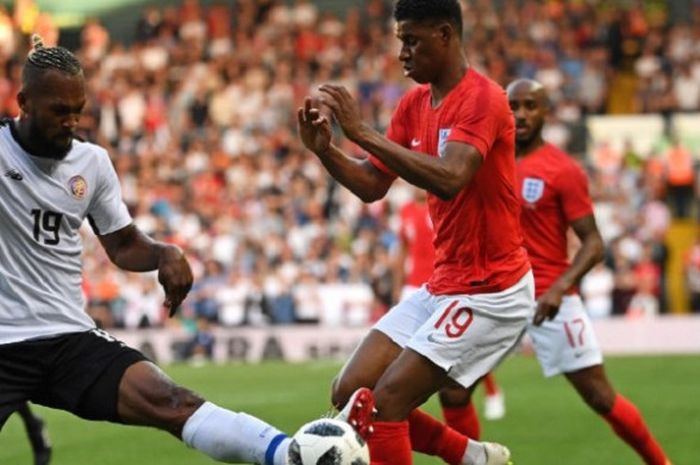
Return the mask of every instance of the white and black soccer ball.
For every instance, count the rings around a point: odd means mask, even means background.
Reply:
[[[288,453],[289,465],[370,465],[369,450],[366,443],[349,424],[343,421],[332,419],[317,419],[302,426],[294,435],[290,444]]]

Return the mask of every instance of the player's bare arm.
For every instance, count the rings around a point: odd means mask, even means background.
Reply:
[[[556,316],[563,297],[594,265],[603,259],[604,249],[604,244],[596,224],[594,215],[591,214],[572,222],[571,227],[581,242],[581,246],[569,267],[545,293],[538,299],[536,312],[533,323],[538,326],[547,319],[552,319]]]
[[[419,152],[415,152],[389,140],[362,121],[357,104],[346,89],[341,86],[325,84],[318,89],[324,94],[324,103],[332,109],[334,117],[348,138],[376,157],[395,173],[413,185],[427,190],[444,200],[454,197],[467,185],[481,165],[483,158],[477,149],[467,143],[449,142],[442,157],[431,157]]]
[[[376,168],[372,163],[365,159],[360,159],[348,155],[332,143],[332,133],[329,120],[316,108],[312,107],[311,99],[307,97],[304,103],[304,107],[298,109],[297,116],[298,130],[303,143],[311,151],[316,154],[324,166],[333,177],[362,200],[366,202],[372,202],[384,197],[393,181],[392,177]]]
[[[112,233],[98,236],[99,240],[113,263],[121,269],[137,272],[158,270],[158,279],[166,294],[164,305],[169,309],[169,313],[172,317],[190,290],[193,282],[192,271],[182,251],[176,246],[155,241],[139,230],[136,225],[132,224]]]

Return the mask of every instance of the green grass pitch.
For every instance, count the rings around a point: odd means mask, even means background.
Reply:
[[[516,465],[637,465],[642,461],[608,429],[607,425],[585,407],[563,378],[543,379],[535,359],[519,355],[510,358],[496,372],[498,380],[506,391],[507,417],[495,422],[482,422],[482,438],[503,442],[512,449]],[[223,406],[257,415],[291,433],[300,425],[328,412],[328,384],[339,368],[339,364],[327,362],[296,365],[273,363],[252,366],[232,365],[195,368],[188,366],[171,366],[166,370],[177,381],[198,391],[210,400]],[[608,373],[616,388],[639,406],[651,428],[677,465],[700,464],[697,447],[700,434],[700,357],[686,356],[609,358],[606,362]],[[167,434],[153,430],[83,421],[69,414],[36,407],[47,419],[54,447],[53,465],[201,465],[216,463],[182,445]],[[15,414],[0,434],[0,465],[27,465],[32,464],[28,442],[19,419]],[[437,459],[416,455],[414,465],[440,464]],[[437,404],[432,399],[426,407],[437,413]],[[482,406],[482,392],[479,388],[476,399],[478,407]]]

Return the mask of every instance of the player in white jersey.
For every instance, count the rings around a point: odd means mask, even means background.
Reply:
[[[9,415],[28,401],[68,411],[86,419],[156,427],[182,439],[188,445],[219,461],[286,465],[289,439],[277,429],[250,415],[224,410],[177,384],[140,353],[101,331],[85,313],[81,287],[81,243],[78,229],[87,217],[113,264],[127,271],[157,270],[171,317],[189,292],[193,280],[188,261],[177,247],[152,240],[135,226],[121,198],[119,183],[106,151],[94,144],[78,141],[73,136],[86,99],[84,78],[80,62],[66,49],[59,47],[45,48],[37,37],[23,69],[21,90],[18,96],[20,115],[17,120],[6,120],[0,128],[0,327],[0,428]]]

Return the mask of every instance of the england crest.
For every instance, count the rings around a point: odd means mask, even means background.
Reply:
[[[543,180],[538,178],[534,178],[526,177],[523,182],[522,189],[522,195],[525,201],[529,203],[534,203],[538,201],[542,196],[544,192],[544,188],[545,184]]]
[[[437,151],[439,157],[443,157],[446,146],[451,130],[450,128],[440,128],[439,131],[439,135]]]

